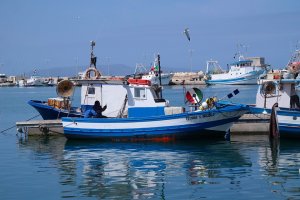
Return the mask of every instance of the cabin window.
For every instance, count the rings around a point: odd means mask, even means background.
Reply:
[[[146,99],[146,92],[145,88],[134,88],[134,98],[141,99]]]
[[[88,87],[88,94],[90,95],[94,95],[95,93],[95,88],[93,87]]]

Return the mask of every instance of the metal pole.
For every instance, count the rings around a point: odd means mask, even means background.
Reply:
[[[192,49],[188,50],[190,51],[190,72],[192,72],[192,58],[193,50]]]
[[[159,80],[160,88],[162,86],[161,79],[161,70],[160,59],[160,55],[158,54],[157,56],[158,60],[159,74]],[[160,97],[162,100],[162,90],[160,90]]]

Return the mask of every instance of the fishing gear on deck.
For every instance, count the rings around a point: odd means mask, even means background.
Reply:
[[[203,94],[201,90],[197,88],[193,88],[186,91],[185,95],[185,99],[186,99],[185,103],[188,103],[195,107],[196,111],[199,107],[200,110],[204,110],[211,109],[216,106],[216,103],[226,98],[230,99],[240,93],[238,89],[236,89],[232,92],[219,99],[216,97],[210,97],[201,103],[201,102],[203,98]]]

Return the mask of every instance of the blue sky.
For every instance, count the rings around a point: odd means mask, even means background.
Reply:
[[[192,62],[192,71],[205,70],[206,60],[213,59],[218,61],[224,67],[233,61],[233,56],[237,50],[237,44],[244,44],[248,46],[246,56],[264,56],[267,62],[275,68],[281,68],[285,66],[300,37],[300,0],[294,0],[208,0],[95,0],[53,0],[49,1],[33,0],[0,0],[0,73],[13,74],[20,74],[35,69],[89,65],[90,40],[96,40],[96,53],[99,65],[114,64],[122,64],[134,67],[136,63],[150,63],[155,53],[160,52],[162,66],[173,71],[185,69],[190,72],[190,57],[189,50],[193,49]],[[183,32],[186,27],[190,28],[191,42],[187,40]]]

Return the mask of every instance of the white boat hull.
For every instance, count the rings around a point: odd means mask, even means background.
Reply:
[[[159,77],[159,76],[154,75],[156,74],[150,74],[148,75],[144,75],[143,74],[142,79],[151,81],[152,84],[160,84]],[[161,84],[164,85],[168,85],[170,82],[173,76],[173,74],[168,74],[162,73],[161,76]]]
[[[276,113],[278,128],[281,137],[282,136],[286,135],[293,136],[300,136],[300,112],[299,110],[291,109],[286,109],[278,108],[277,110],[276,108]]]
[[[241,74],[239,75],[227,73],[225,74],[217,74],[209,75],[212,77],[208,80],[206,80],[206,83],[209,84],[227,84],[234,85],[251,84],[256,85],[257,83],[257,81],[260,75],[264,73],[263,72],[262,70],[260,71],[253,71],[245,74]]]
[[[186,113],[171,115],[157,116],[137,118],[62,118],[64,133],[67,138],[83,138],[90,139],[88,138],[109,139],[137,139],[170,138],[183,138],[200,135],[203,133],[222,133],[222,135],[229,130],[233,123],[235,121],[246,112],[248,111],[248,107],[241,105],[235,105],[213,110],[202,111],[198,111]]]

